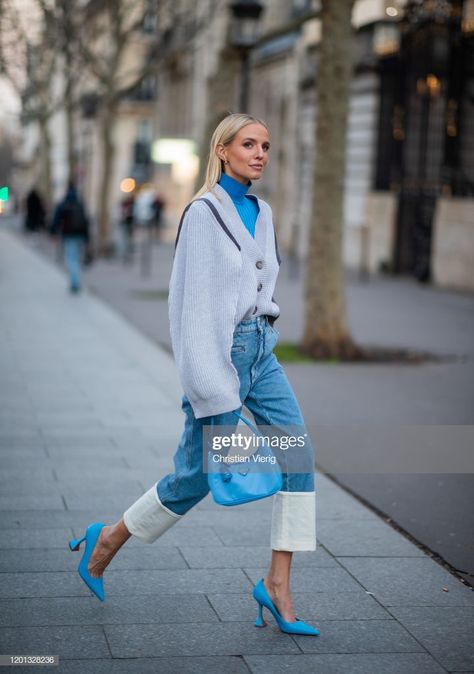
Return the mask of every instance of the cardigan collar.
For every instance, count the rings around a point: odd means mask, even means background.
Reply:
[[[224,221],[240,244],[257,259],[263,259],[267,252],[267,229],[263,215],[263,205],[259,199],[252,195],[252,198],[257,200],[259,207],[259,211],[255,225],[255,238],[252,236],[243,223],[234,203],[227,191],[218,183],[217,183],[209,193],[214,199],[215,205],[218,209]]]

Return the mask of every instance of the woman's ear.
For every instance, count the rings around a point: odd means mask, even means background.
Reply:
[[[226,163],[226,160],[224,147],[222,144],[218,144],[216,148],[216,153],[219,159],[225,163]]]

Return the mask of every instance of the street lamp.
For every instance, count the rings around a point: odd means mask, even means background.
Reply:
[[[241,58],[240,106],[240,112],[247,112],[248,103],[249,81],[250,70],[249,67],[249,60],[250,52],[257,40],[258,34],[258,22],[264,6],[257,0],[239,0],[229,4],[232,12],[231,39],[232,45],[240,52]]]

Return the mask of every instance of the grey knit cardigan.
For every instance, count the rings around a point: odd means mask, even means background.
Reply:
[[[259,211],[256,223],[254,239],[244,225],[230,195],[217,183],[213,190],[202,195],[201,199],[206,199],[217,209],[215,214],[205,201],[194,200],[185,213],[179,229],[170,284],[168,304],[172,346],[182,386],[197,419],[238,409],[241,405],[239,376],[230,358],[234,329],[243,320],[267,314],[276,318],[281,313],[273,298],[280,262],[271,209],[265,201],[258,199]]]

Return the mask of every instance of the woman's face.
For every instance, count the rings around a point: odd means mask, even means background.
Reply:
[[[249,180],[254,181],[260,178],[268,161],[268,154],[270,146],[268,130],[262,125],[257,123],[253,123],[245,126],[238,132],[230,144],[226,146],[220,143],[217,147],[217,154],[224,162],[224,172],[231,177],[244,184],[247,184]]]

